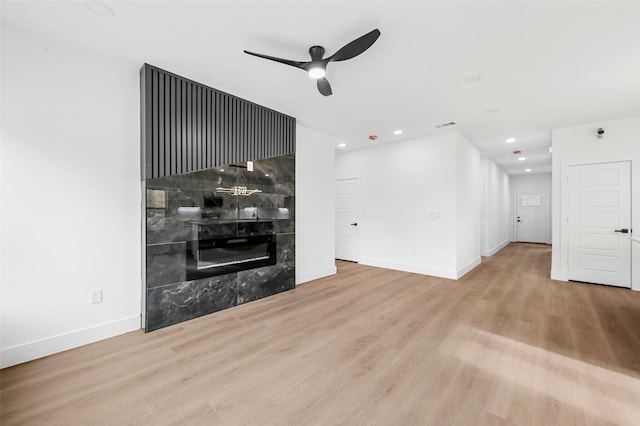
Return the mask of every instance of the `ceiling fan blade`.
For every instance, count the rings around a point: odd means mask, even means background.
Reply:
[[[317,86],[320,93],[325,96],[329,96],[333,94],[332,93],[331,87],[327,79],[325,78],[320,78],[318,79],[317,80]]]
[[[328,59],[331,61],[342,61],[350,59],[359,55],[365,51],[377,40],[381,33],[378,29],[375,29],[370,32],[349,43],[340,49]]]
[[[289,60],[252,52],[245,50],[243,51],[250,55],[270,60],[288,65],[298,68],[302,69],[306,69],[306,68],[310,62],[302,62]]]

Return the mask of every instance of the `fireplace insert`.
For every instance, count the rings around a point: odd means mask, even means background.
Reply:
[[[186,268],[186,280],[193,280],[276,264],[276,244],[274,235],[254,235],[256,236],[226,237],[196,240],[187,245]]]

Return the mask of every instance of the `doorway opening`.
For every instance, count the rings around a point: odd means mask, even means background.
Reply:
[[[569,194],[568,215],[568,280],[631,288],[631,282],[631,220],[631,161],[615,162],[569,166],[568,183]]]
[[[359,182],[358,178],[335,180],[335,255],[336,259],[354,262],[359,262],[358,214],[358,206]]]
[[[550,244],[550,223],[549,200],[549,194],[548,190],[529,190],[525,191],[517,191],[515,197],[515,213],[514,234],[516,242],[522,242]]]

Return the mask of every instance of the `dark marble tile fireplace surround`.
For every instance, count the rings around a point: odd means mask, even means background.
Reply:
[[[295,159],[293,154],[253,161],[253,171],[248,171],[246,162],[184,174],[146,180],[146,331],[150,331],[295,288]],[[249,196],[236,196],[216,190],[235,186],[261,190]]]
[[[240,98],[145,63],[140,70],[141,120],[141,178],[144,197],[143,222],[143,326],[147,332],[295,288],[295,168],[296,118]]]
[[[141,177],[144,196],[143,289],[143,326],[147,332],[295,288],[295,166],[296,122],[295,118],[144,63],[140,71],[141,119]]]

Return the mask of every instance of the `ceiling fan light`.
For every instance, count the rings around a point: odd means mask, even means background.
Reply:
[[[326,74],[324,69],[320,67],[316,67],[309,69],[309,76],[315,79],[319,79],[324,77],[325,75]]]

